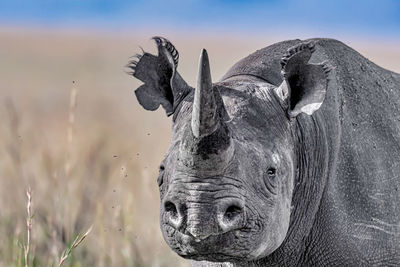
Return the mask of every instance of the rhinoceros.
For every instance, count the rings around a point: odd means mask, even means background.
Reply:
[[[161,105],[172,119],[172,138],[169,150],[160,166],[158,180],[161,201],[160,218],[161,230],[168,245],[183,258],[190,259],[193,266],[400,266],[400,75],[378,66],[341,42],[333,39],[292,40],[280,42],[259,50],[239,61],[218,82],[212,83],[208,56],[205,49],[201,50],[196,88],[189,86],[177,71],[179,53],[166,38],[154,37],[159,55],[144,52],[129,63],[132,75],[144,83],[135,92],[138,102],[147,110],[155,110]]]

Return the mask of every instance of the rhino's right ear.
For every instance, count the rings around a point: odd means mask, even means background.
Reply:
[[[158,50],[158,54],[157,56],[144,52],[143,55],[136,55],[137,60],[133,60],[128,63],[127,67],[132,71],[128,73],[145,83],[135,90],[135,94],[140,104],[147,110],[156,110],[161,104],[165,110],[167,115],[169,116],[173,114],[179,104],[190,91],[192,89],[182,78],[176,70],[178,63],[179,56],[178,52],[172,44],[167,39],[160,37],[153,37],[156,43]]]
[[[320,108],[325,98],[328,80],[328,74],[332,68],[325,62],[318,64],[314,64],[308,63],[315,49],[315,42],[311,41],[312,42],[303,42],[289,49],[281,60],[282,72],[284,80],[280,86],[276,90],[276,92],[279,97],[284,103],[289,117],[293,118],[302,113],[310,115]]]

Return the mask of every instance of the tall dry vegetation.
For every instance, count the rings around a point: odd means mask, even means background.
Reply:
[[[131,55],[138,51],[133,45],[121,43],[122,53],[117,49],[120,45],[107,41],[103,43],[86,37],[62,38],[48,34],[41,36],[7,32],[1,34],[0,57],[0,266],[24,266],[25,252],[23,245],[27,245],[27,215],[26,190],[30,185],[32,198],[32,220],[29,245],[29,266],[58,266],[65,249],[71,246],[78,234],[83,234],[93,224],[93,229],[87,237],[71,254],[62,266],[184,266],[183,261],[171,251],[163,241],[158,222],[159,198],[156,180],[158,165],[168,146],[170,121],[161,113],[148,114],[137,106],[132,90],[136,85],[134,80],[124,73],[123,67]]]
[[[175,266],[184,265],[183,261],[167,247],[161,236],[158,219],[159,199],[156,180],[158,165],[167,149],[170,136],[170,120],[165,117],[162,110],[155,112],[144,111],[136,102],[132,89],[139,85],[138,81],[123,73],[123,67],[130,56],[141,50],[136,45],[143,45],[155,32],[131,38],[121,34],[89,35],[85,33],[29,31],[0,29],[0,250],[0,266],[24,266],[25,252],[21,244],[27,244],[27,187],[31,187],[32,207],[29,252],[30,266],[58,266],[60,258],[78,235],[84,233],[93,224],[93,229],[84,241],[74,250],[62,266]],[[179,70],[189,83],[194,85],[198,54],[203,45],[209,51],[214,80],[218,79],[233,63],[248,53],[273,42],[272,40],[217,37],[208,34],[188,37],[169,35],[180,52]],[[374,56],[373,60],[394,70],[400,71],[398,46],[385,48],[386,57],[378,59],[383,49],[361,49],[365,54]],[[145,50],[155,51],[151,41],[144,44]],[[276,37],[276,41],[287,38]]]
[[[73,252],[63,266],[175,266],[179,260],[161,243],[157,218],[148,217],[149,209],[158,210],[157,198],[152,181],[156,173],[141,167],[139,151],[135,141],[127,143],[110,132],[106,128],[89,133],[79,131],[74,124],[77,91],[74,86],[71,92],[71,105],[69,113],[65,111],[64,131],[64,138],[59,138],[60,142],[48,143],[42,139],[46,133],[40,131],[53,130],[50,124],[45,129],[25,128],[23,112],[18,110],[11,100],[6,101],[2,112],[8,113],[1,132],[1,140],[4,148],[1,153],[0,222],[0,266],[23,266],[29,252],[29,266],[58,266],[64,251],[79,233],[83,233],[93,223],[94,228],[83,244]],[[28,211],[34,213],[26,215],[25,190],[29,185],[33,190],[29,191]],[[31,210],[30,198],[34,194],[34,209]]]

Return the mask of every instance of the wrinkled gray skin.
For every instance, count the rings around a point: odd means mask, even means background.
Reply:
[[[166,242],[179,255],[192,261],[193,266],[400,266],[400,75],[379,67],[339,41],[329,39],[295,40],[281,42],[257,51],[234,65],[220,81],[212,84],[207,53],[203,49],[200,60],[198,82],[195,89],[186,84],[177,72],[178,52],[166,39],[155,37],[159,52],[157,57],[146,53],[130,63],[133,75],[145,83],[134,92],[144,109],[155,110],[161,104],[169,115],[173,115],[172,138],[170,147],[161,165],[158,179],[161,199],[161,228]]]

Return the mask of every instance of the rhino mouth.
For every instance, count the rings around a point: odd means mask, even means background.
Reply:
[[[250,249],[244,246],[244,245],[249,243],[244,240],[243,235],[246,231],[246,229],[237,229],[233,231],[220,234],[211,235],[200,241],[191,235],[179,231],[169,226],[165,226],[166,235],[165,238],[172,249],[179,255],[184,258],[201,261],[204,260],[220,262],[229,261],[242,261],[248,258],[250,253]]]
[[[181,255],[180,253],[180,256],[186,259],[196,260],[197,261],[205,261],[222,262],[226,262],[228,261],[233,262],[231,261],[236,262],[243,261],[243,258],[230,255],[221,253],[209,253],[207,254],[189,254]]]

